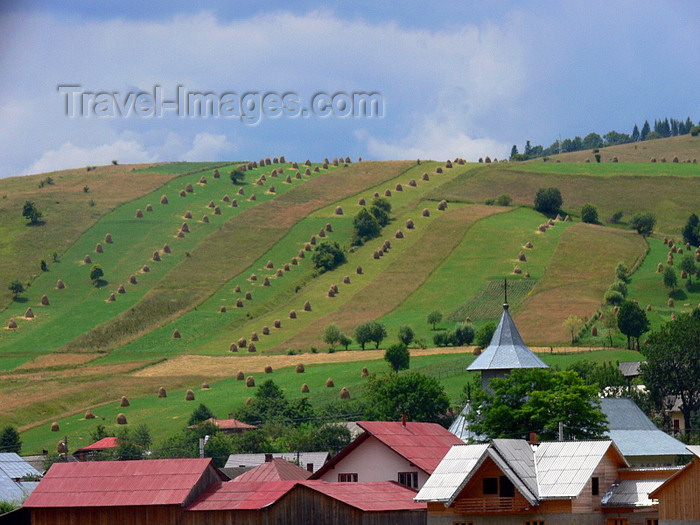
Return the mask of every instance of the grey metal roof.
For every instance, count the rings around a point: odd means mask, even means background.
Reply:
[[[519,368],[548,368],[548,366],[525,345],[508,310],[509,305],[505,302],[503,313],[489,345],[471,364],[467,369],[468,371],[487,370],[509,370]]]
[[[587,482],[609,448],[615,445],[610,441],[570,441],[568,442],[548,442],[540,444],[535,451],[535,459],[538,478],[539,494],[542,499],[557,498],[573,498],[578,497]]]
[[[618,365],[619,370],[625,377],[632,378],[639,376],[641,373],[641,361],[634,361],[632,362],[620,362]]]
[[[630,398],[603,398],[601,404],[601,410],[608,418],[610,430],[606,433],[615,443],[625,457],[641,456],[665,456],[690,455],[685,444],[658,429],[654,424]]]
[[[10,478],[0,473],[0,501],[6,501],[15,504],[21,504],[31,493],[38,484],[38,482],[16,482]]]
[[[533,448],[528,442],[521,439],[495,439],[493,442],[494,447],[498,452],[508,463],[520,481],[516,483],[514,480],[510,480],[519,488],[520,492],[526,495],[526,492],[519,485],[524,484],[527,492],[532,494],[533,500],[529,503],[534,504],[539,495],[539,493]]]
[[[537,492],[532,492],[528,487],[517,475],[511,464],[492,446],[488,451],[489,456],[499,468],[531,505],[537,504]]]
[[[13,452],[0,453],[0,472],[4,473],[9,478],[16,480],[18,480],[26,476],[35,476],[40,477],[41,473],[23,459],[17,454]]]
[[[467,442],[484,441],[484,436],[477,434],[470,429],[467,419],[467,416],[473,409],[469,400],[463,409],[450,426],[448,430],[463,441]]]
[[[453,445],[413,500],[420,502],[448,502],[454,499],[464,487],[486,458],[490,444],[476,444],[472,445]]]
[[[654,501],[649,498],[649,494],[664,483],[664,479],[656,480],[623,480],[612,486],[610,490],[605,494],[601,500],[602,505],[608,507],[646,507],[654,505]]]
[[[290,452],[291,453],[272,453],[273,458],[281,458],[296,464],[298,459],[298,463],[302,468],[306,468],[309,463],[313,463],[313,471],[315,472],[321,468],[329,459],[329,454],[326,452],[300,452],[299,454]],[[254,467],[260,465],[265,462],[265,453],[259,454],[231,454],[228,459],[224,468],[243,467]]]

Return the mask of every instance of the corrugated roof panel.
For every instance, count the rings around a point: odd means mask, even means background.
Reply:
[[[4,472],[9,478],[18,480],[26,476],[40,477],[41,473],[24,460],[17,454],[13,452],[7,452],[3,453],[0,453],[0,472]]]
[[[660,479],[658,480],[623,480],[613,487],[601,500],[602,504],[607,507],[644,507],[651,506],[655,503],[648,497],[650,493],[663,484],[664,480]]]
[[[273,458],[281,458],[294,463],[298,463],[303,469],[309,464],[313,464],[313,469],[315,473],[319,469],[329,460],[329,454],[326,452],[302,452],[298,453],[272,453]],[[265,453],[259,454],[232,454],[228,457],[225,468],[242,467],[254,467],[265,463]]]
[[[554,497],[577,497],[592,475],[593,471],[600,462],[607,451],[613,444],[609,441],[582,441],[578,442],[552,442],[539,444],[535,452],[535,457],[539,480],[540,494],[541,498]]]
[[[418,493],[415,499],[422,502],[433,501],[439,501],[446,502],[454,497],[456,491],[461,490],[465,482],[482,462],[490,445],[484,444],[466,445],[465,444],[452,446]]]
[[[312,476],[310,472],[286,460],[279,458],[275,458],[270,462],[264,463],[235,478],[235,482],[260,481],[304,480]]]

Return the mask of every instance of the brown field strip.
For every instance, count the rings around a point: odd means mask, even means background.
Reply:
[[[577,315],[585,319],[591,316],[601,305],[604,293],[615,278],[615,266],[622,260],[630,269],[638,259],[644,257],[647,247],[643,238],[632,232],[580,223],[569,227],[563,235],[544,275],[527,298],[515,320],[524,339],[542,342],[565,341],[570,336],[561,324],[570,315]]]

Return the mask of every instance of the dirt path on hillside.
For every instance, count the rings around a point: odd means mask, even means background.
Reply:
[[[230,377],[242,369],[244,373],[263,372],[267,364],[275,369],[294,366],[299,363],[306,365],[366,361],[383,359],[385,350],[365,350],[344,352],[291,355],[243,355],[221,356],[181,356],[138,371],[130,375],[137,377],[166,377],[200,375],[208,377]],[[458,347],[454,348],[443,348],[411,349],[411,357],[441,354],[472,354],[474,347]],[[578,347],[556,347],[556,353],[576,353],[585,352],[590,349]],[[548,354],[552,351],[549,346],[539,348],[530,348],[537,353]]]

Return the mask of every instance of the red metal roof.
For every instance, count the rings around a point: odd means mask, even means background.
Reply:
[[[98,451],[110,449],[118,447],[117,438],[115,437],[105,437],[92,444],[82,448],[76,451],[75,453],[87,452],[92,451]]]
[[[232,481],[217,483],[211,487],[186,509],[190,511],[260,510],[273,504],[296,486],[303,486],[354,507],[364,511],[374,511],[423,510],[427,508],[425,503],[417,503],[413,501],[416,491],[392,481],[357,483],[331,483],[320,480],[307,481],[275,481],[263,482],[259,481],[241,482]]]
[[[121,506],[166,505],[183,505],[197,483],[208,468],[215,469],[210,459],[171,459],[169,460],[151,460],[57,463],[53,465],[24,504],[25,507],[41,508],[56,507],[98,507]]]
[[[235,419],[217,419],[212,417],[208,419],[203,422],[196,425],[192,425],[187,428],[195,428],[202,425],[204,423],[210,423],[222,430],[237,430],[235,429],[246,430],[257,429],[257,426],[248,424]]]
[[[290,462],[280,458],[274,458],[272,461],[264,463],[246,472],[232,480],[238,482],[262,481],[307,480],[312,473]]]

